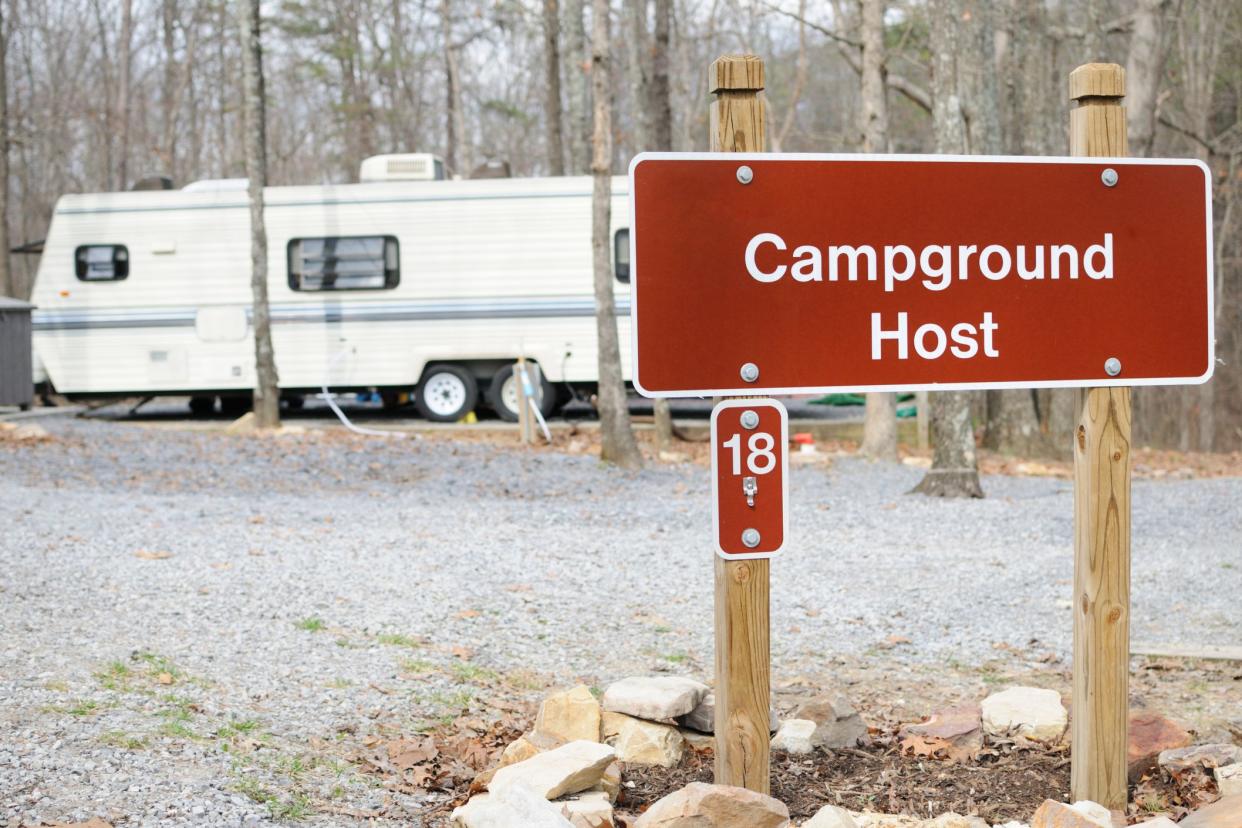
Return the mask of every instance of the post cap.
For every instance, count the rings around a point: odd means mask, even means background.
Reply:
[[[764,64],[761,57],[749,55],[723,55],[711,63],[709,70],[709,87],[712,94],[724,91],[760,91],[764,89]]]
[[[1104,63],[1091,63],[1079,66],[1070,73],[1069,78],[1070,100],[1078,100],[1088,97],[1125,97],[1125,69],[1118,64]]]

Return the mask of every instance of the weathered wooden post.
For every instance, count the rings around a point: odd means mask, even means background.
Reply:
[[[1131,490],[1131,392],[1129,387],[1084,388],[1079,395],[1075,446],[1074,508],[1075,516],[1073,680],[1071,799],[1089,799],[1115,810],[1127,807],[1127,745],[1129,657]],[[1127,152],[1123,67],[1113,64],[1086,64],[1070,73],[1070,98],[1076,102],[1070,120],[1072,156],[1125,156]],[[1109,313],[1106,305],[1096,312]]]
[[[770,742],[769,719],[770,700],[769,559],[727,561],[715,555],[715,782],[747,788],[768,795],[770,788]],[[762,152],[765,147],[764,118],[764,63],[754,55],[725,55],[710,65],[709,88],[714,97],[710,105],[710,150],[717,152]]]

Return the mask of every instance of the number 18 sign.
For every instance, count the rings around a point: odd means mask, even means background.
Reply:
[[[788,421],[786,409],[779,401],[771,399],[741,399],[721,402],[714,408],[711,421],[713,508],[717,553],[727,559],[769,558],[783,548],[788,531],[788,476],[787,471]]]

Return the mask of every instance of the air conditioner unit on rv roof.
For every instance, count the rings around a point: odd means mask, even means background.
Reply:
[[[362,162],[359,175],[359,182],[414,181],[441,180],[445,178],[444,167],[441,159],[429,153],[411,153],[407,154],[389,154],[370,157]]]

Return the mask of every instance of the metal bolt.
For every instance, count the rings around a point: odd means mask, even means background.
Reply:
[[[740,420],[742,426],[748,429],[753,429],[759,424],[759,415],[754,410],[747,410],[742,413]]]
[[[1104,364],[1104,369],[1109,376],[1116,376],[1120,374],[1122,368],[1121,361],[1115,357],[1109,357]]]
[[[745,546],[749,548],[754,548],[758,546],[761,539],[760,534],[755,528],[748,528],[742,532],[742,541]]]
[[[745,382],[752,383],[758,379],[759,373],[759,369],[757,365],[748,361],[740,368],[740,376]]]
[[[1101,179],[1105,186],[1112,187],[1118,183],[1119,176],[1116,170],[1112,168],[1105,168],[1101,174]]]
[[[749,184],[753,179],[753,171],[748,165],[742,165],[737,169],[736,176],[739,182],[744,185]]]

